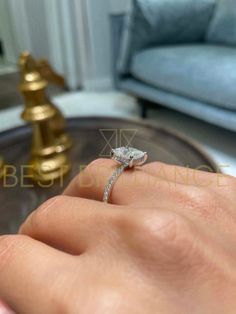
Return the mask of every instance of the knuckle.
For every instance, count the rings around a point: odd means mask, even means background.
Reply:
[[[155,244],[157,242],[163,242],[165,246],[170,242],[175,242],[178,237],[187,231],[187,223],[185,219],[178,214],[170,213],[166,213],[162,215],[149,215],[142,223],[143,234],[147,236],[147,240],[150,244],[153,240]]]
[[[50,313],[61,314],[70,314],[74,313],[74,309],[71,300],[70,302],[70,298],[68,295],[68,300],[64,295],[58,294],[60,293],[56,294],[54,292],[54,295],[51,295],[51,308]]]
[[[166,212],[155,212],[147,214],[140,218],[139,218],[134,230],[135,239],[140,245],[146,254],[153,256],[154,258],[158,258],[159,262],[163,257],[166,262],[172,262],[177,264],[182,262],[189,254],[193,245],[194,238],[193,236],[192,227],[189,221],[185,218],[179,214],[172,212]]]
[[[8,261],[14,258],[14,252],[22,246],[23,246],[27,237],[22,235],[8,235],[6,236],[0,236],[0,271],[8,262]]]
[[[186,193],[183,200],[184,206],[188,209],[193,209],[195,214],[197,214],[203,217],[203,218],[212,217],[216,214],[219,209],[218,198],[214,191],[213,191],[206,189],[193,188]]]
[[[67,198],[68,197],[63,195],[59,195],[50,199],[45,202],[40,206],[39,207],[39,208],[34,212],[38,214],[36,215],[42,216],[46,215],[46,216],[54,209],[61,204],[64,203]]]
[[[204,204],[205,200],[203,199],[207,196],[208,199],[208,194],[205,190],[201,190],[201,189],[194,187],[192,187],[188,189],[181,189],[177,190],[177,200],[180,204],[185,206],[186,207],[193,208],[200,207]]]
[[[47,222],[49,215],[53,215],[58,206],[64,202],[65,202],[66,196],[60,195],[62,196],[56,196],[48,200],[44,203],[30,215],[20,229],[20,233],[22,233],[26,232],[26,233],[30,232],[30,233],[39,228],[43,223]]]

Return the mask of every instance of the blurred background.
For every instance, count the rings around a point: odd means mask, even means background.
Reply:
[[[12,0],[1,0],[0,5],[0,40],[1,66],[0,71],[1,75],[13,73],[17,72],[17,65],[19,54],[27,48],[36,59],[42,57],[48,60],[55,70],[64,76],[69,90],[98,90],[111,89],[112,85],[111,68],[111,52],[109,26],[109,15],[112,9],[112,1],[106,0],[95,1],[73,0],[69,1],[57,0],[42,1],[32,0],[24,0],[20,1]],[[123,1],[123,5],[119,3],[120,8],[127,8],[127,1]],[[114,8],[118,6],[115,3]]]
[[[18,90],[19,79],[18,57],[26,49],[37,59],[42,58],[47,60],[55,72],[63,76],[65,80],[65,86],[49,87],[48,95],[61,110],[66,117],[98,115],[133,118],[145,118],[153,123],[187,135],[192,140],[198,141],[211,157],[231,175],[236,175],[236,52],[236,27],[235,23],[236,0],[180,1],[148,0],[144,1],[110,0],[0,0],[0,130],[12,129],[24,123],[20,118],[24,101]]]

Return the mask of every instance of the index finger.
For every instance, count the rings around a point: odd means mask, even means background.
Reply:
[[[69,256],[29,237],[20,235],[15,235],[11,236],[0,236],[0,295],[9,306],[17,313],[27,313],[31,314],[44,313],[56,313],[61,311],[57,307],[60,302],[54,303],[53,300],[60,300],[64,291],[60,291],[57,284],[59,278],[65,276],[61,270],[66,269],[65,265],[69,266],[70,260]],[[52,292],[52,286],[54,289]]]

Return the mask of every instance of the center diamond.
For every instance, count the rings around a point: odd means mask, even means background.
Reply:
[[[147,159],[147,153],[137,149],[130,147],[119,147],[121,148],[112,149],[111,153],[112,159],[113,159],[119,163],[123,164],[127,164],[130,167],[138,166],[144,164]]]

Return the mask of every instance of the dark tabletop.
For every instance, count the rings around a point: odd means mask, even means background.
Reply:
[[[69,154],[72,165],[72,170],[62,181],[58,181],[52,186],[48,188],[44,188],[37,186],[33,183],[24,179],[23,183],[26,187],[21,187],[21,165],[26,165],[29,158],[31,141],[31,126],[25,126],[0,133],[0,154],[4,157],[6,164],[15,166],[17,170],[16,176],[7,182],[13,186],[6,186],[2,180],[0,184],[0,234],[7,233],[15,233],[20,224],[30,212],[47,199],[60,193],[68,183],[79,171],[81,167],[85,166],[98,157],[109,158],[111,148],[122,146],[130,145],[145,151],[149,153],[149,162],[154,161],[160,161],[171,164],[185,166],[192,168],[200,168],[211,171],[216,172],[217,168],[215,164],[203,151],[198,145],[178,134],[152,124],[139,121],[115,118],[103,118],[92,117],[88,118],[76,118],[68,120],[68,131],[73,139],[74,145]]]

